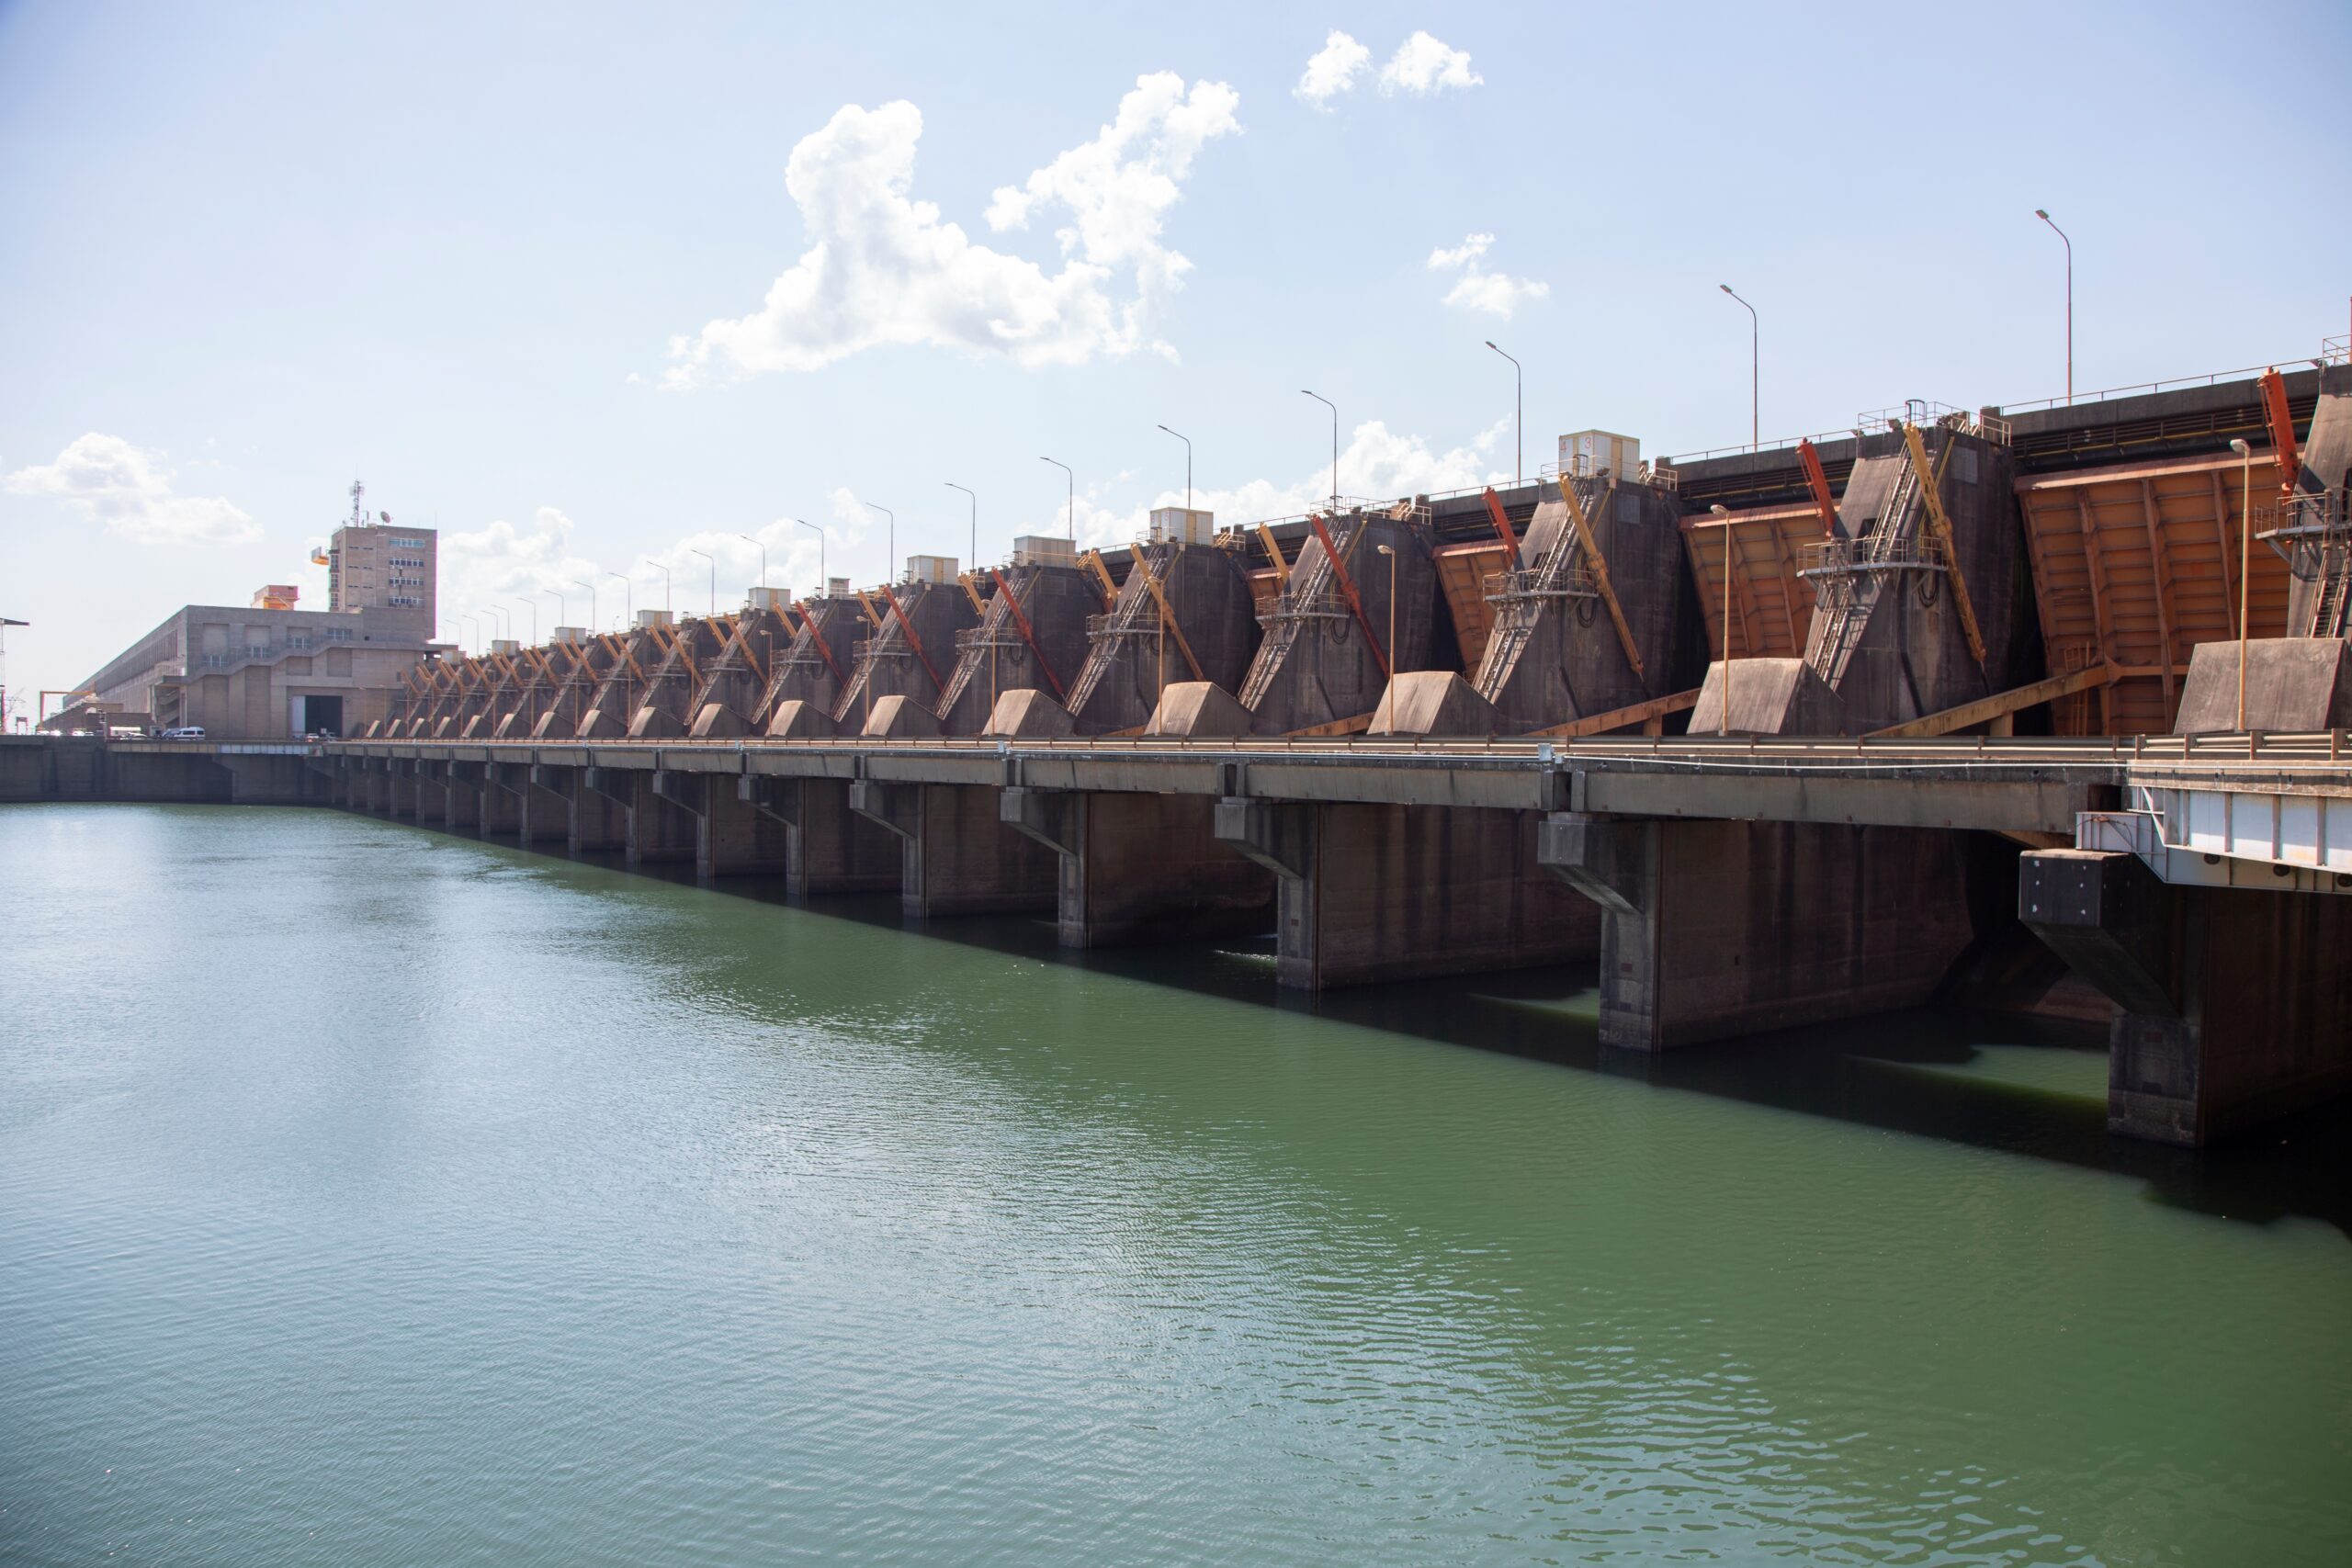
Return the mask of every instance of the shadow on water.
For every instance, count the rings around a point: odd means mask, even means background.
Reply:
[[[1603,1047],[1598,1041],[1593,965],[1548,966],[1312,993],[1283,990],[1273,982],[1273,940],[1086,950],[1062,948],[1050,917],[906,918],[896,894],[788,897],[781,877],[727,877],[702,889],[1127,979],[1731,1100],[2098,1170],[2143,1181],[2154,1200],[2185,1210],[2259,1224],[2294,1216],[2320,1220],[2352,1236],[2352,1097],[2338,1098],[2198,1152],[2112,1136],[2106,1131],[2105,1031],[2095,1026],[1953,1009],[1922,1009],[1817,1024],[1650,1054]],[[635,874],[695,887],[691,865],[637,867]],[[618,856],[577,856],[577,863],[625,870]]]

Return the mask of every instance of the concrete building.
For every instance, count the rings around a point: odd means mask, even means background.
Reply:
[[[432,643],[435,612],[436,540],[434,531],[370,524],[360,507],[362,489],[353,485],[353,518],[335,531],[324,558],[330,571],[330,607],[322,611],[296,609],[290,585],[267,584],[244,606],[185,605],[83,683],[78,701],[152,716],[158,728],[198,725],[215,739],[274,739],[317,732],[356,736],[369,722],[389,716],[394,695]]]

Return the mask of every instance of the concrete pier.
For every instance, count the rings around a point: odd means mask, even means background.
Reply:
[[[1266,632],[1237,694],[1255,733],[1283,735],[1354,721],[1369,721],[1393,671],[1422,671],[1430,665],[1439,606],[1438,581],[1430,555],[1432,537],[1426,509],[1407,502],[1388,512],[1356,512],[1322,521],[1323,532],[1306,544],[1281,591],[1261,617]]]
[[[2026,925],[2118,1005],[2109,1043],[2109,1127],[2120,1134],[2197,1146],[2352,1087],[2352,897],[2166,885],[2135,855],[2077,849],[2028,852],[2018,868],[2018,913]]]
[[[926,716],[933,714],[956,659],[956,636],[977,623],[978,613],[959,584],[912,581],[899,583],[874,594],[875,615],[854,649],[854,664],[831,716],[843,733],[858,734],[886,696],[901,695],[922,709]]]
[[[1216,834],[1277,876],[1277,979],[1287,987],[1314,989],[1585,960],[1596,952],[1600,922],[1592,907],[1541,871],[1536,861],[1537,814],[1522,811],[1230,797],[1216,804]]]
[[[657,771],[649,775],[653,795],[692,818],[694,859],[699,879],[707,882],[726,875],[785,875],[789,868],[789,846],[786,826],[742,797],[734,778],[706,773]]]
[[[834,778],[744,777],[738,781],[738,793],[755,809],[785,829],[786,892],[788,897],[899,890],[902,882],[904,856],[896,832],[850,809],[850,780]]]
[[[850,809],[897,835],[902,849],[901,897],[904,913],[916,918],[956,914],[1052,912],[1057,908],[1059,868],[1055,852],[1001,821],[995,789],[954,784],[888,784],[859,778],[850,782]]]
[[[990,592],[979,623],[956,636],[956,661],[936,710],[943,734],[979,735],[1003,691],[1035,688],[1065,704],[1085,663],[1089,649],[1087,622],[1101,611],[1101,594],[1094,581],[1075,566],[1018,563],[1001,573],[1009,592]]]
[[[1599,1028],[1604,1045],[1653,1052],[1697,1042],[1920,1005],[1933,996],[1978,934],[1970,878],[1971,835],[1941,831],[1783,822],[1682,821],[1557,813],[1544,819],[1538,858],[1601,910]]]
[[[1055,791],[1015,787],[1001,791],[999,814],[1006,824],[1054,852],[1057,859],[1057,906],[1059,942],[1066,947],[1080,948],[1254,936],[1271,929],[1274,919],[1274,877],[1266,870],[1216,837],[1215,803],[1206,796]]]

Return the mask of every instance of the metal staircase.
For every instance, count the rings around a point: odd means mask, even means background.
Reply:
[[[1155,578],[1165,578],[1181,546],[1171,539],[1136,547],[1134,561],[1115,604],[1107,614],[1088,617],[1089,653],[1085,663],[1069,695],[1069,710],[1074,714],[1084,709],[1106,675],[1125,640],[1158,632],[1156,602],[1140,574],[1148,571]]]
[[[1917,470],[1906,461],[1902,464],[1894,488],[1878,517],[1860,536],[1808,547],[1801,575],[1814,581],[1818,604],[1805,661],[1825,682],[1834,686],[1841,680],[1867,626],[1888,572],[1907,568],[1925,568],[1933,564],[1920,547],[1918,518],[1924,509]]]
[[[1271,609],[1259,617],[1266,631],[1238,697],[1243,707],[1256,710],[1268,694],[1295,645],[1304,626],[1323,621],[1349,622],[1350,615],[1339,593],[1331,556],[1318,548],[1296,567]],[[1326,520],[1332,544],[1343,556],[1352,549],[1368,519],[1360,512]]]
[[[1598,591],[1586,566],[1581,537],[1564,519],[1543,559],[1532,568],[1509,569],[1498,578],[1498,591],[1485,597],[1497,607],[1496,621],[1476,677],[1475,687],[1489,703],[1498,701],[1550,604],[1573,599],[1598,602]],[[1600,478],[1577,478],[1570,480],[1587,517],[1601,516],[1600,505],[1614,486]]]

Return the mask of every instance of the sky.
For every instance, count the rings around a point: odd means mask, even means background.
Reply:
[[[1299,513],[1331,491],[1336,410],[1340,494],[1383,498],[1535,475],[1569,430],[1627,433],[1655,457],[1837,430],[1911,397],[1967,408],[2053,398],[2065,389],[2065,250],[2040,207],[2072,238],[2077,391],[2308,359],[2346,329],[2352,261],[2352,7],[2211,6],[1266,6],[251,5],[0,0],[0,594],[11,702],[77,684],[183,603],[244,604],[260,583],[292,581],[322,608],[323,573],[307,563],[365,481],[368,510],[441,530],[442,614],[467,645],[658,607],[735,606],[758,578],[805,592],[826,571],[870,584],[918,551],[996,564],[1023,533],[1124,543],[1187,490],[1223,524]]]

